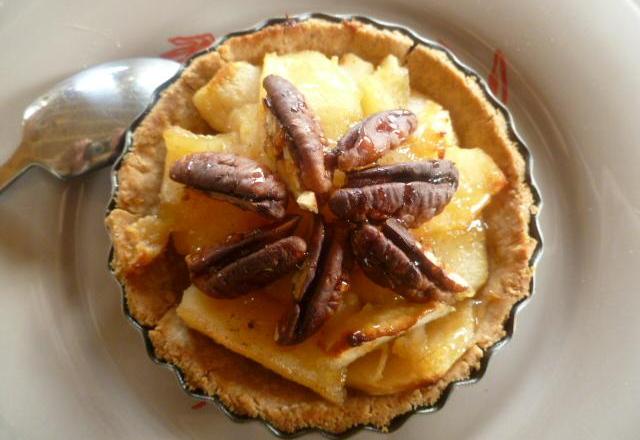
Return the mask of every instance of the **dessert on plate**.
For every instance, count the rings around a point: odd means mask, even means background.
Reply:
[[[124,288],[128,311],[136,321],[147,328],[156,356],[180,368],[188,386],[218,399],[234,413],[263,419],[284,433],[312,427],[338,433],[360,424],[385,428],[395,418],[417,407],[434,404],[450,383],[467,378],[478,367],[486,350],[505,336],[504,324],[516,302],[528,295],[532,271],[530,260],[535,244],[527,226],[535,205],[525,177],[525,161],[509,136],[503,115],[489,103],[475,79],[458,69],[442,51],[415,43],[403,34],[354,21],[333,22],[312,19],[269,26],[255,32],[231,38],[192,59],[180,76],[166,89],[132,133],[131,143],[116,172],[117,188],[107,222],[114,248],[112,267]]]

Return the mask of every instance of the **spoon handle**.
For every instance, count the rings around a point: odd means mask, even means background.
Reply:
[[[0,193],[4,190],[24,172],[34,164],[31,158],[23,144],[21,144],[12,154],[8,160],[4,164],[0,165]]]

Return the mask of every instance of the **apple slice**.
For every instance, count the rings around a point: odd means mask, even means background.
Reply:
[[[381,111],[402,108],[406,108],[409,100],[410,92],[409,73],[406,67],[401,66],[398,59],[394,55],[389,55],[382,61],[373,74],[364,77],[360,80],[360,84],[362,91],[362,108],[366,117],[367,116]]]
[[[358,312],[337,322],[327,323],[321,332],[319,339],[320,346],[328,353],[342,358],[348,364],[386,342],[414,328],[441,317],[452,311],[452,307],[439,302],[421,303],[404,302],[398,302],[392,306],[367,304]]]
[[[177,312],[187,326],[202,333],[231,350],[251,359],[286,378],[309,388],[331,401],[341,403],[346,395],[345,387],[346,367],[355,360],[409,329],[442,316],[452,310],[450,306],[436,303],[430,304],[408,304],[398,307],[369,306],[353,314],[350,309],[346,312],[336,314],[333,319],[326,323],[321,332],[299,344],[291,346],[278,345],[273,338],[277,322],[286,307],[268,293],[268,287],[251,295],[231,300],[213,299],[192,286],[185,291]]]
[[[262,292],[236,299],[213,299],[192,286],[185,291],[181,302],[177,309],[178,316],[184,321],[187,326],[204,334],[220,344],[237,353],[249,358],[284,377],[307,387],[333,402],[341,403],[347,394],[344,387],[345,375],[345,366],[338,357],[326,354],[317,344],[315,338],[311,338],[300,344],[292,346],[282,346],[277,344],[274,339],[275,326],[284,309],[283,305]]]
[[[358,82],[367,76],[374,72],[374,66],[370,63],[361,58],[356,55],[349,53],[343,55],[340,59],[340,66],[343,68]]]
[[[408,105],[409,109],[415,113],[418,119],[418,125],[415,131],[407,142],[418,157],[422,159],[441,158],[444,156],[446,148],[457,145],[458,141],[454,130],[449,112],[440,105],[434,101],[430,100],[423,95],[417,92],[412,92]]]
[[[357,360],[349,366],[347,377],[347,385],[374,395],[391,394],[415,388],[425,384],[435,382],[445,374],[451,367],[473,344],[475,329],[475,318],[472,302],[468,300],[459,304],[455,312],[451,313],[424,326],[417,327],[389,343],[389,351],[381,377],[379,373],[382,354],[372,352]]]
[[[208,83],[197,91],[193,97],[193,103],[203,118],[208,122],[211,127],[220,132],[228,132],[234,130],[230,118],[233,111],[246,104],[258,104],[260,85],[260,68],[245,62],[232,62],[224,65],[219,69]]]
[[[227,237],[233,234],[248,232],[268,223],[269,219],[265,218],[254,212],[245,210],[224,201],[214,199],[202,192],[186,187],[180,201],[171,205],[164,205],[161,209],[162,218],[168,223],[171,230],[174,245],[178,254],[185,255],[194,252],[203,247],[211,246],[225,241]]]
[[[470,292],[466,292],[467,296],[471,296],[484,285],[488,277],[489,266],[486,247],[486,231],[479,223],[477,227],[472,227],[467,230],[460,230],[436,231],[430,234],[415,234],[416,238],[439,259],[446,270],[460,275],[471,287]]]

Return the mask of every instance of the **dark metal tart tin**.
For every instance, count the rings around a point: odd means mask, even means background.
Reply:
[[[531,190],[535,207],[530,216],[529,225],[529,233],[537,242],[529,263],[531,267],[535,266],[542,253],[542,238],[538,222],[538,215],[542,202],[532,174],[532,159],[530,151],[514,128],[513,118],[505,106],[493,95],[485,81],[473,70],[464,64],[446,48],[435,42],[419,35],[407,28],[396,24],[356,15],[333,15],[322,13],[305,13],[300,15],[268,19],[249,29],[228,34],[220,38],[210,47],[193,55],[175,75],[156,90],[148,107],[130,126],[123,137],[122,152],[112,168],[112,192],[106,215],[116,208],[115,201],[119,185],[117,173],[122,163],[122,158],[130,151],[134,131],[155,105],[163,91],[179,78],[192,60],[206,53],[214,51],[229,38],[254,33],[268,27],[288,22],[302,22],[311,19],[319,19],[336,23],[349,20],[355,20],[378,28],[398,32],[410,38],[416,45],[420,44],[444,52],[456,67],[467,75],[475,78],[483,91],[485,97],[505,118],[507,125],[507,133],[526,162],[525,179]],[[335,439],[344,439],[362,430],[383,432],[372,425],[360,425],[338,434],[315,428],[302,429],[292,433],[281,431],[266,420],[237,414],[225,406],[218,398],[207,395],[200,390],[190,390],[182,371],[175,365],[164,361],[156,357],[149,335],[150,328],[144,326],[137,322],[128,309],[123,285],[120,283],[121,288],[123,311],[128,320],[142,335],[148,355],[155,363],[165,366],[175,373],[181,388],[193,398],[214,404],[219,410],[235,422],[259,421],[274,435],[281,438],[294,438],[309,433],[319,433],[328,438]],[[387,432],[397,431],[412,415],[433,413],[443,407],[453,389],[459,386],[475,383],[483,377],[492,354],[509,341],[514,331],[516,315],[534,293],[534,280],[532,277],[529,295],[514,305],[504,325],[506,336],[487,349],[482,357],[480,367],[472,372],[469,378],[452,382],[445,388],[436,402],[432,405],[419,407],[396,417],[389,423]],[[112,272],[114,253],[112,247],[109,256],[109,267]]]

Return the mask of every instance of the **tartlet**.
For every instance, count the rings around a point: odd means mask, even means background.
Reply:
[[[445,52],[416,42],[400,31],[383,29],[355,20],[330,20],[306,17],[273,24],[253,32],[228,38],[190,61],[177,79],[161,92],[157,101],[135,125],[125,152],[115,170],[116,192],[106,221],[115,247],[111,264],[124,289],[128,313],[147,333],[156,357],[179,368],[187,387],[218,399],[234,414],[262,419],[278,431],[289,433],[308,428],[316,428],[340,434],[357,426],[373,426],[384,430],[412,409],[436,406],[451,383],[467,379],[480,369],[487,351],[506,336],[505,325],[511,318],[514,307],[530,294],[533,257],[537,242],[529,228],[536,209],[525,158],[510,132],[502,112],[489,101],[477,79],[456,66]],[[445,373],[423,385],[391,394],[373,395],[351,389],[341,402],[332,402],[305,387],[284,378],[244,356],[213,342],[210,338],[187,327],[176,311],[189,280],[184,267],[184,244],[166,237],[167,231],[163,224],[163,205],[167,197],[165,171],[167,131],[176,126],[194,133],[214,133],[211,127],[225,122],[204,120],[193,102],[194,95],[228,64],[241,61],[261,66],[267,53],[288,54],[315,50],[329,57],[352,54],[378,67],[391,54],[409,71],[411,89],[423,94],[450,113],[458,144],[481,149],[497,166],[505,181],[482,211],[488,263],[488,277],[473,297],[478,304],[472,340],[464,352]]]

